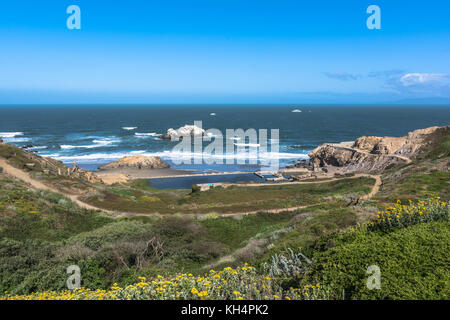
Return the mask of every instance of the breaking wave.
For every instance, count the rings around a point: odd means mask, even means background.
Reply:
[[[285,159],[309,159],[307,154],[279,152],[245,152],[230,154],[219,154],[186,152],[172,151],[152,152],[148,152],[144,150],[135,150],[137,151],[109,153],[94,153],[83,155],[76,155],[50,154],[44,155],[58,160],[70,162],[74,160],[81,161],[88,163],[98,163],[117,160],[126,156],[134,155],[157,156],[165,160],[193,159],[191,160],[199,159],[208,160],[221,159],[225,160],[229,159],[238,160],[256,160]]]
[[[12,138],[18,136],[22,136],[23,134],[23,132],[0,132],[0,137],[5,138]]]

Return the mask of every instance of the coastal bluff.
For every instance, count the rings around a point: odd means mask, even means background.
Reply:
[[[377,172],[381,172],[389,166],[399,164],[412,162],[410,158],[415,156],[426,143],[427,136],[433,133],[438,129],[443,127],[434,126],[424,129],[420,129],[410,132],[406,136],[400,137],[391,137],[363,136],[353,141],[337,143],[334,144],[330,143],[324,144],[314,149],[309,155],[310,159],[310,163],[315,171],[322,168],[333,167],[337,167],[341,168],[343,172],[364,172],[368,173]]]
[[[138,156],[126,156],[118,160],[99,167],[98,169],[100,170],[117,169],[121,168],[154,169],[159,169],[168,168],[171,166],[167,162],[163,161],[160,157],[154,156],[144,156],[140,155]]]

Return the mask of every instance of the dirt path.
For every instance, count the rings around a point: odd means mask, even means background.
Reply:
[[[223,187],[235,186],[240,187],[257,187],[268,186],[287,185],[310,184],[314,184],[331,182],[344,179],[343,178],[329,177],[328,178],[327,180],[307,181],[299,181],[281,182],[277,184],[272,182],[266,183],[231,183],[223,184]],[[355,174],[354,176],[348,177],[346,178],[351,178],[351,179],[355,178],[366,177],[377,179],[377,176],[380,180],[380,175],[362,174]],[[325,175],[323,178],[327,178]]]
[[[219,217],[229,217],[239,215],[249,215],[256,214],[260,212],[269,213],[276,213],[296,211],[297,210],[306,208],[313,205],[319,205],[320,203],[316,204],[308,205],[297,206],[285,208],[266,209],[254,210],[256,211],[251,211],[236,213],[230,213],[218,214]]]
[[[353,141],[349,141],[351,142],[332,143],[328,143],[327,145],[333,147],[361,153],[369,155],[373,155],[371,152],[357,148],[353,147]],[[395,157],[400,159],[404,161],[408,164],[412,162],[412,161],[409,157],[397,154],[379,154],[381,155]]]
[[[8,164],[6,160],[0,158],[0,167],[2,167],[4,172],[5,173],[18,179],[23,181],[31,186],[36,189],[48,190],[49,191],[60,194],[68,198],[72,201],[76,203],[81,207],[90,210],[99,210],[109,212],[113,212],[108,210],[98,208],[80,201],[76,195],[68,194],[60,191],[54,188],[48,186],[41,182],[30,177],[31,176],[27,173]]]
[[[65,193],[54,188],[50,187],[39,181],[31,178],[29,174],[8,164],[6,160],[0,158],[0,167],[3,167],[4,172],[9,175],[19,179],[30,185],[34,188],[39,189],[46,190],[60,194],[68,198],[72,201],[76,203],[81,207],[90,210],[98,210],[116,214],[119,212],[100,208],[93,206],[79,200],[76,195]],[[249,215],[256,214],[260,212],[279,213],[289,211],[293,211],[305,208],[312,205],[303,205],[301,206],[297,206],[286,208],[265,209],[243,212],[218,214],[222,217],[228,217],[240,215]],[[370,192],[359,199],[368,199],[374,196],[379,190],[382,183],[380,175],[361,174],[357,174],[351,178],[368,177],[373,178],[376,180]],[[327,183],[328,182],[341,180],[337,178],[332,178],[328,180],[310,181],[297,181],[280,183],[280,185],[307,184]],[[227,184],[226,186],[252,187],[271,186],[275,185],[272,183],[251,183],[249,184]],[[125,212],[121,215],[146,216],[162,216],[158,213],[137,213]]]
[[[234,213],[220,214],[219,217],[225,217],[234,216],[238,214],[243,215],[247,215],[256,214],[260,212],[274,213],[289,212],[298,210],[306,208],[310,206],[316,205],[320,205],[322,203],[316,203],[316,204],[297,206],[286,208],[264,209],[252,211],[238,213]],[[375,183],[369,193],[360,197],[360,199],[366,200],[372,198],[379,190],[382,184],[381,175],[358,174],[350,178],[369,177],[375,179]],[[282,184],[306,184],[325,183],[338,180],[340,180],[335,178],[325,181],[292,182],[286,183]],[[274,185],[273,184],[263,184],[266,185]],[[242,184],[238,184],[236,185],[242,186]],[[249,185],[253,186],[252,184]]]
[[[261,209],[257,210],[240,212],[226,213],[218,214],[219,217],[230,217],[242,215],[245,216],[260,213],[258,212],[272,213],[276,214],[276,213],[296,211],[297,210],[306,208],[311,206],[323,204],[324,203],[315,203],[315,204],[296,206],[292,207],[288,207],[269,209]],[[350,178],[368,177],[375,179],[375,183],[372,187],[371,191],[367,194],[360,197],[360,199],[365,200],[372,198],[379,190],[382,184],[381,175],[358,174]],[[324,181],[308,181],[298,182],[300,181],[281,183],[282,185],[289,184],[310,184],[325,183],[338,180],[340,180],[336,178]],[[273,183],[263,183],[261,184],[234,184],[237,186],[273,186]],[[137,213],[132,215],[141,216],[149,216],[154,214]]]
[[[405,161],[408,164],[412,162],[412,160],[408,157],[396,154],[382,154],[382,155],[394,157],[398,158]],[[354,148],[350,148],[353,150],[362,153],[367,154],[371,154],[371,153],[365,150]]]
[[[381,176],[379,175],[368,175],[376,180],[370,192],[370,193],[367,194],[361,197],[360,199],[366,200],[371,198],[377,194],[382,184]]]

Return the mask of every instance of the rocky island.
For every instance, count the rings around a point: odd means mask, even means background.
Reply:
[[[145,179],[164,176],[175,176],[190,173],[190,171],[179,170],[170,168],[170,165],[159,157],[155,156],[147,156],[140,155],[136,156],[126,156],[116,161],[114,161],[99,167],[96,175],[101,178],[104,183],[109,184],[125,182],[132,179]]]
[[[177,129],[169,128],[166,133],[160,136],[161,139],[172,140],[177,140],[182,137],[188,136],[195,137],[201,137],[206,136],[206,131],[203,129],[195,125],[186,125]]]
[[[144,156],[140,155],[138,156],[126,156],[122,158],[117,161],[111,162],[98,168],[99,170],[103,170],[123,168],[128,168],[149,169],[157,169],[168,168],[171,166],[167,162],[163,161],[160,157],[154,156]]]

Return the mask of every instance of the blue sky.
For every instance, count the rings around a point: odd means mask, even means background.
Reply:
[[[359,103],[363,104],[418,100],[425,102],[450,101],[450,1],[360,0],[330,1],[239,0],[140,1],[56,0],[52,1],[16,0],[2,3],[0,13],[0,104],[43,103]],[[66,26],[66,8],[74,3],[81,8],[81,30],[69,30]],[[367,6],[377,4],[381,10],[381,30],[369,30],[366,26]]]

